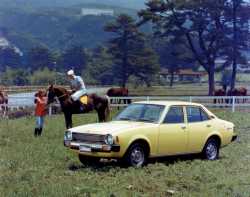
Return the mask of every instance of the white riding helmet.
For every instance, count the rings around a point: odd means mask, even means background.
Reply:
[[[74,69],[73,71],[72,69],[68,71],[67,74],[67,75],[72,76],[76,75],[74,73]]]

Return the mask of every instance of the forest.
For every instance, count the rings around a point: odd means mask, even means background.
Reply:
[[[49,7],[43,6],[39,7],[25,4],[17,8],[15,5],[0,7],[1,37],[7,40],[9,45],[0,47],[0,83],[4,85],[39,85],[46,84],[57,79],[58,83],[65,83],[65,72],[69,69],[74,68],[77,74],[82,75],[87,83],[104,85],[113,84],[125,86],[129,83],[137,83],[148,86],[159,83],[159,73],[162,68],[166,68],[171,75],[171,86],[175,74],[181,69],[202,70],[207,73],[209,89],[208,94],[214,94],[215,74],[231,68],[232,72],[230,87],[234,88],[237,71],[237,64],[247,64],[249,47],[249,6],[246,0],[228,0],[218,1],[214,0],[192,1],[185,2],[176,0],[151,0],[139,9],[134,9],[96,4],[81,4],[69,6],[53,6]],[[81,8],[104,10],[114,10],[113,14],[99,14],[81,15]],[[217,65],[218,61],[223,62]]]

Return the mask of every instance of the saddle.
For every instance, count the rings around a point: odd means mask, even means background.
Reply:
[[[79,100],[80,100],[81,104],[86,105],[88,104],[88,95],[85,95],[81,96]]]

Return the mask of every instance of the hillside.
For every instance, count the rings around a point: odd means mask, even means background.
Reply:
[[[45,7],[39,8],[25,4],[17,8],[16,6],[0,7],[0,30],[8,40],[23,51],[26,51],[34,46],[40,45],[44,45],[52,49],[64,49],[73,45],[81,45],[87,48],[91,48],[107,41],[110,35],[102,30],[105,24],[113,20],[115,15],[121,13],[125,13],[136,16],[136,10],[128,9],[119,7],[96,4],[80,4],[69,7]],[[94,14],[88,15],[81,15],[82,9],[87,9],[110,10],[115,11],[113,15]]]
[[[48,0],[1,0],[0,3],[0,7],[5,7],[6,5],[20,7],[20,5],[23,5],[27,7],[53,7],[57,6],[62,7],[67,7],[78,4],[86,4],[91,3],[96,4],[100,4],[100,0],[52,0],[54,1]],[[101,1],[101,4],[106,5],[113,6],[117,6],[126,8],[139,9],[143,7],[146,0],[104,0],[106,1]]]

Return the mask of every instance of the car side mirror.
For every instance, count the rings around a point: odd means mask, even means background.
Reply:
[[[210,116],[211,119],[215,119],[215,116],[211,115]]]

